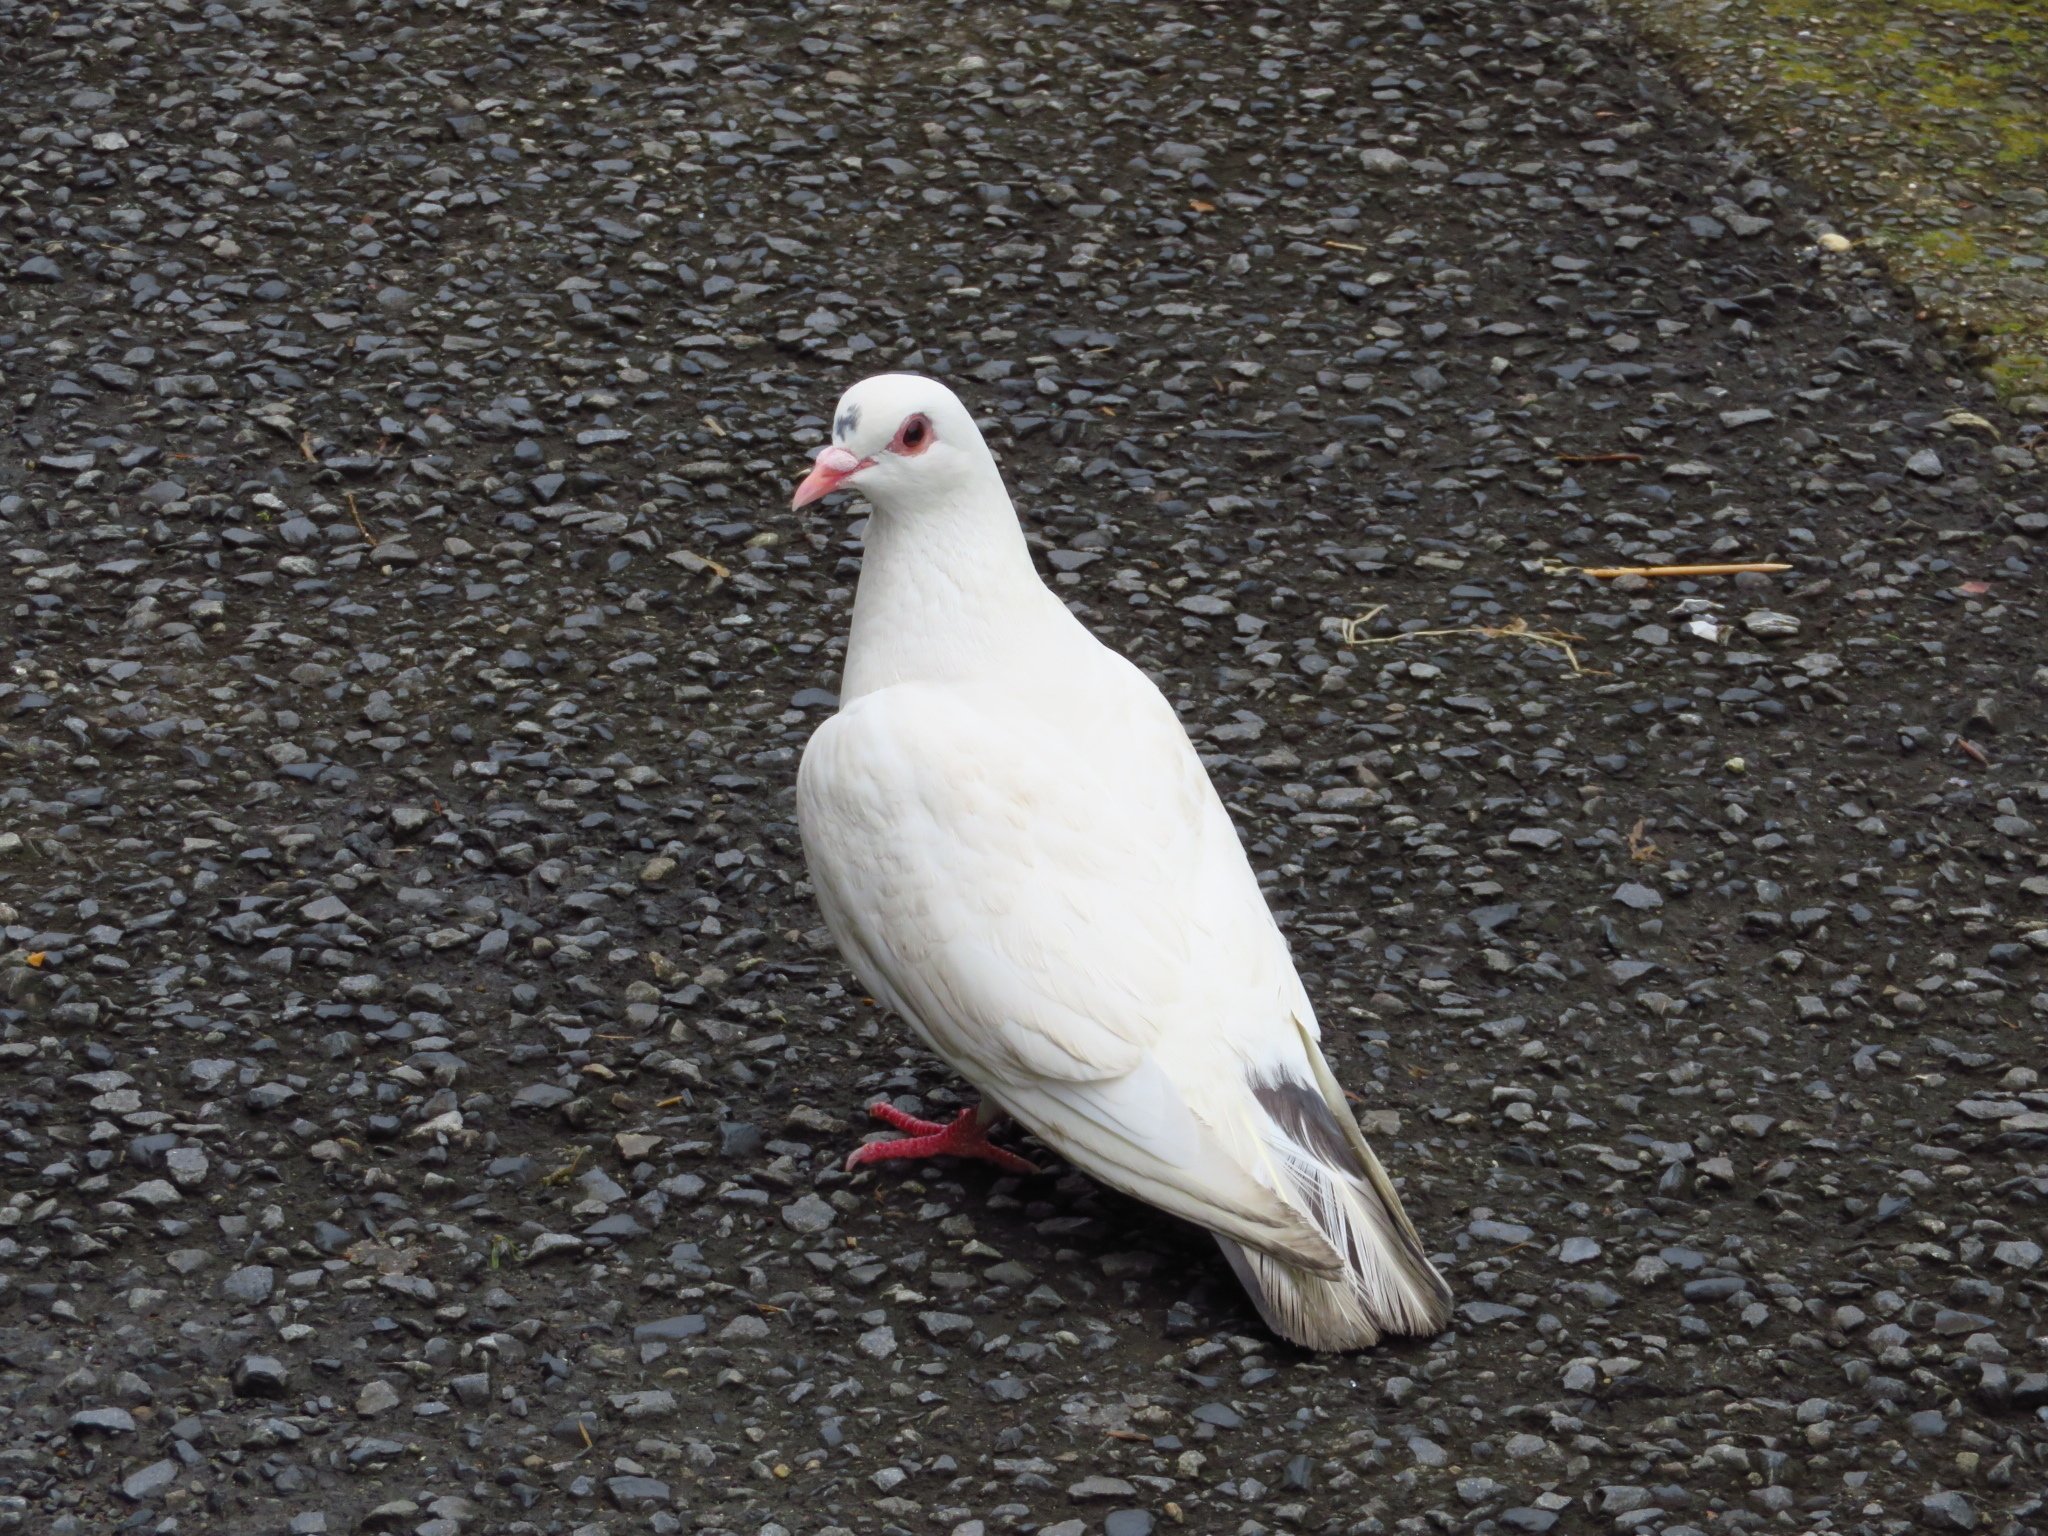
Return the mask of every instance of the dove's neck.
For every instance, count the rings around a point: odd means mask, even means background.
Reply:
[[[868,521],[842,686],[842,703],[897,683],[955,681],[996,671],[1040,653],[1080,626],[1039,578],[1009,497],[991,464],[991,484],[969,484],[952,497],[907,508],[878,507]]]

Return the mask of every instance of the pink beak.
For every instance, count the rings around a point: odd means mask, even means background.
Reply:
[[[817,453],[812,470],[796,489],[792,505],[794,509],[800,509],[840,488],[844,482],[860,470],[871,466],[873,461],[858,459],[846,448],[828,444]]]

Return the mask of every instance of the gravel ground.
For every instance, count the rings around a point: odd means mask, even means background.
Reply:
[[[1913,294],[1916,303],[1952,326],[2016,412],[2048,419],[2048,0],[1601,0],[1662,51],[1691,92],[1742,126],[1748,138],[1809,183],[1829,188],[1831,209]]]
[[[1580,4],[755,7],[142,0],[54,8],[0,0],[6,464],[0,467],[0,1056],[0,1529],[39,1533],[846,1533],[2042,1531],[2048,1470],[2048,868],[2041,430],[2003,414],[1858,254],[1817,251],[1819,204],[1774,180]],[[797,751],[832,699],[859,546],[844,516],[792,517],[786,497],[845,382],[888,365],[945,375],[985,411],[1051,578],[1178,701],[1271,882],[1344,1077],[1461,1302],[1454,1332],[1356,1357],[1309,1358],[1266,1338],[1207,1239],[1068,1175],[837,1170],[872,1098],[935,1109],[969,1096],[847,985],[807,896],[791,815]],[[1787,559],[1782,577],[1595,583],[1544,561]]]

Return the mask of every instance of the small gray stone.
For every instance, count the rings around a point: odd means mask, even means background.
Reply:
[[[1741,1276],[1711,1276],[1687,1282],[1682,1289],[1685,1300],[1692,1302],[1724,1301],[1745,1294],[1747,1290],[1747,1283]]]
[[[215,1058],[201,1058],[188,1063],[185,1072],[200,1092],[212,1092],[221,1086],[235,1071],[235,1063],[230,1060]]]
[[[617,1476],[606,1480],[606,1491],[614,1505],[622,1509],[668,1505],[671,1501],[671,1493],[669,1485],[656,1479],[643,1476]]]
[[[1132,1484],[1122,1479],[1096,1473],[1069,1486],[1068,1491],[1069,1497],[1077,1501],[1132,1497],[1136,1491]]]
[[[275,1271],[268,1266],[241,1266],[228,1274],[221,1283],[221,1293],[226,1299],[248,1306],[259,1306],[268,1301],[275,1290]]]
[[[1461,1304],[1458,1309],[1459,1315],[1475,1325],[1484,1326],[1499,1322],[1511,1321],[1526,1316],[1526,1309],[1511,1303],[1487,1301],[1474,1301]]]
[[[830,1204],[814,1193],[807,1193],[794,1202],[781,1208],[780,1215],[785,1225],[794,1231],[808,1235],[824,1232],[834,1224],[838,1215]]]
[[[578,1176],[576,1182],[587,1197],[608,1205],[618,1203],[626,1198],[627,1191],[602,1168],[589,1168]]]
[[[136,1424],[132,1414],[120,1407],[109,1406],[82,1410],[72,1415],[68,1425],[71,1433],[133,1434],[136,1430]]]
[[[1471,1222],[1467,1229],[1470,1235],[1481,1240],[1508,1245],[1517,1245],[1528,1241],[1535,1235],[1533,1229],[1520,1223],[1506,1222],[1490,1218],[1480,1218]]]
[[[1418,1464],[1430,1468],[1442,1467],[1448,1464],[1448,1456],[1444,1449],[1434,1441],[1422,1436],[1413,1436],[1407,1442],[1408,1450]]]
[[[1599,1513],[1609,1516],[1618,1516],[1654,1507],[1657,1501],[1649,1489],[1638,1485],[1604,1485],[1598,1489],[1592,1502]]]
[[[450,1378],[449,1388],[460,1402],[469,1407],[481,1407],[490,1400],[490,1379],[487,1373],[471,1373]]]
[[[179,1471],[178,1464],[170,1459],[164,1459],[153,1463],[129,1475],[121,1484],[121,1494],[132,1502],[141,1503],[160,1495],[176,1481]]]
[[[701,1335],[707,1331],[707,1322],[702,1314],[683,1314],[635,1325],[632,1336],[636,1342],[660,1341],[670,1342]]]
[[[586,1246],[582,1238],[569,1234],[543,1232],[537,1236],[529,1247],[526,1257],[528,1263],[540,1262],[560,1255],[582,1251]]]
[[[613,1408],[629,1421],[668,1415],[674,1412],[677,1402],[672,1392],[655,1389],[613,1395],[610,1400]]]
[[[1945,1490],[1926,1495],[1921,1501],[1921,1517],[1923,1523],[1937,1530],[1965,1532],[1973,1530],[1978,1522],[1977,1513],[1967,1497],[1959,1491]]]
[[[277,1398],[284,1395],[288,1381],[288,1369],[274,1357],[259,1354],[245,1356],[238,1361],[232,1376],[232,1383],[236,1391],[244,1396]]]

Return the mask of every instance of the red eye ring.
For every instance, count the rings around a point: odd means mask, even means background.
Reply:
[[[888,447],[888,451],[903,456],[915,456],[927,450],[935,436],[929,418],[920,412],[906,418]]]

